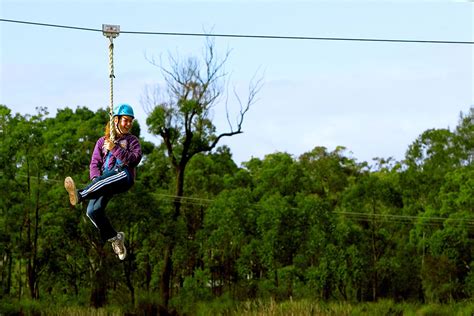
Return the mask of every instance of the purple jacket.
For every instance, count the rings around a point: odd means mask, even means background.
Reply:
[[[127,134],[116,140],[117,143],[111,151],[112,155],[109,160],[108,164],[110,169],[114,166],[117,158],[122,161],[123,165],[127,166],[134,180],[136,173],[135,168],[141,160],[142,156],[141,146],[137,137],[131,134]],[[97,140],[90,162],[90,179],[101,175],[104,171],[107,154],[107,150],[103,148],[105,137],[102,137]]]

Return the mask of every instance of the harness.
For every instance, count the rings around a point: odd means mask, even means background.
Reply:
[[[106,157],[106,160],[104,166],[104,172],[115,169],[116,167],[120,167],[124,164],[123,163],[120,159],[116,158],[116,160],[114,166],[113,165],[111,169],[109,169],[109,160],[112,155],[112,154],[109,150]]]

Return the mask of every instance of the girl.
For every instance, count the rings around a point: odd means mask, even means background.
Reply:
[[[133,108],[127,104],[122,104],[114,108],[113,115],[113,124],[115,131],[115,141],[110,141],[110,123],[106,127],[105,135],[97,140],[90,163],[90,175],[91,183],[82,189],[76,189],[75,183],[71,177],[66,177],[64,185],[69,195],[70,202],[73,206],[85,200],[89,200],[87,211],[87,215],[92,222],[98,229],[103,241],[111,241],[113,250],[122,261],[126,256],[126,249],[124,243],[124,233],[116,231],[111,224],[105,213],[106,205],[114,194],[125,192],[129,190],[134,182],[136,173],[135,169],[141,160],[142,156],[140,143],[138,138],[130,133],[134,118]]]

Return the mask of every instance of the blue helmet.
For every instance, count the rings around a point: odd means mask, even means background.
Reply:
[[[114,106],[113,117],[125,115],[134,118],[134,112],[132,107],[128,104],[121,104],[115,107]]]

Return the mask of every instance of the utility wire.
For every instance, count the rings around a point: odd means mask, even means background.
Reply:
[[[434,221],[441,222],[448,220],[455,222],[464,222],[468,221],[474,223],[474,218],[462,219],[451,218],[445,217],[438,217],[432,216],[428,217],[408,215],[384,214],[379,214],[356,212],[335,211],[331,213],[357,218],[356,217],[373,219],[374,218],[386,218],[392,220],[402,220],[413,221],[421,219]],[[164,199],[173,201],[178,199],[184,204],[205,205],[209,205],[213,203],[216,199],[201,198],[197,197],[183,196],[178,196],[170,194],[156,193],[151,193],[151,195]],[[62,181],[55,179],[40,177],[40,181],[49,182],[62,183]],[[39,179],[37,176],[29,176],[22,174],[16,174],[15,177]],[[261,205],[254,204],[254,206],[261,207]],[[0,175],[4,175],[4,173],[0,171]],[[288,207],[294,209],[294,207]]]
[[[421,216],[386,214],[379,214],[356,212],[334,211],[330,213],[348,217],[358,221],[372,222],[376,220],[382,222],[388,222],[404,224],[413,224],[418,221],[417,225],[430,226],[436,226],[441,225],[448,220],[452,224],[456,226],[465,225],[468,227],[474,227],[474,218],[455,218],[431,216],[427,217]],[[175,201],[178,199],[183,205],[208,206],[214,202],[214,199],[184,196],[178,196],[169,194],[157,193],[151,193],[151,195],[163,200]],[[41,177],[41,181],[48,182],[63,183],[59,180]],[[260,210],[263,206],[253,202],[252,206]],[[17,177],[27,178],[27,175],[19,174],[14,175]],[[39,177],[33,176],[28,177],[36,179]],[[294,207],[287,207],[290,209],[297,209]],[[4,175],[4,173],[0,171],[0,175]]]
[[[474,227],[474,218],[456,218],[433,216],[424,217],[426,216],[403,215],[391,214],[378,214],[357,212],[334,211],[330,213],[340,215],[357,220],[369,222],[372,222],[376,220],[383,222],[395,222],[403,224],[412,224],[418,220],[422,220],[417,224],[426,225],[438,225],[443,224],[446,220],[455,225],[459,225],[464,224],[470,227]],[[179,196],[170,194],[156,193],[151,193],[151,195],[163,200],[176,201],[178,198],[183,205],[208,206],[214,202],[214,199],[209,199],[197,197],[183,196]],[[46,182],[62,183],[62,181],[60,180],[41,177],[40,180]],[[262,208],[262,205],[253,202],[251,206],[257,209]],[[23,174],[16,174],[15,177],[27,178],[28,176]],[[29,176],[30,178],[37,179],[39,178],[36,176]],[[296,207],[287,207],[290,209],[296,209]],[[0,175],[4,175],[4,172],[0,171]]]
[[[355,220],[370,222],[375,222],[373,221],[407,224],[414,224],[416,221],[418,225],[427,226],[436,226],[443,225],[445,221],[449,221],[452,225],[457,226],[464,225],[468,227],[474,227],[474,218],[455,218],[431,216],[427,217],[423,216],[403,215],[389,214],[353,212],[337,211],[332,211],[331,214],[342,215]],[[187,205],[208,206],[215,200],[209,199],[186,197],[180,197],[166,194],[152,193],[153,196],[167,200],[171,200],[180,199],[180,203]],[[251,205],[257,209],[263,208],[263,206],[255,203]],[[289,209],[297,209],[294,207],[289,207]]]
[[[404,43],[433,44],[450,44],[473,45],[474,41],[457,41],[435,40],[421,40],[399,39],[362,38],[330,37],[289,36],[267,35],[226,34],[208,33],[167,32],[135,31],[122,31],[121,29],[120,34],[145,35],[176,36],[203,37],[214,37],[237,38],[260,39],[298,40],[330,41],[346,41],[369,42],[381,42]],[[6,22],[24,24],[47,27],[70,29],[84,31],[103,32],[99,29],[81,27],[62,25],[25,21],[5,19],[0,19],[0,22]]]

